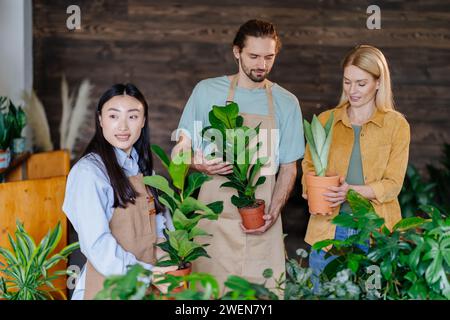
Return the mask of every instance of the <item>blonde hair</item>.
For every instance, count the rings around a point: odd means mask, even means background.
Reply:
[[[379,88],[376,93],[375,100],[375,104],[378,109],[385,112],[389,110],[394,110],[394,103],[392,91],[390,74],[387,62],[382,52],[375,47],[368,45],[359,45],[351,50],[346,56],[343,61],[342,66],[343,69],[348,66],[353,65],[369,73],[377,80],[379,80]],[[341,96],[338,107],[350,104],[343,90]]]

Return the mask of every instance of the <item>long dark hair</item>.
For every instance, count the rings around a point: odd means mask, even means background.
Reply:
[[[129,202],[135,205],[135,199],[139,194],[133,187],[118,163],[113,146],[105,139],[101,125],[100,126],[99,116],[104,105],[108,101],[113,97],[126,94],[137,99],[144,106],[145,123],[139,138],[133,146],[136,150],[139,156],[138,164],[140,171],[144,176],[148,176],[152,175],[153,169],[152,153],[150,147],[150,132],[148,124],[148,105],[143,95],[135,85],[128,83],[126,84],[115,84],[102,95],[98,103],[95,115],[95,126],[96,128],[94,136],[86,148],[83,157],[91,153],[97,154],[101,159],[105,167],[114,191],[114,208],[118,207],[125,208]],[[160,212],[164,210],[163,206],[159,203],[157,193],[154,188],[147,186],[147,188],[153,195],[155,202],[156,211]]]

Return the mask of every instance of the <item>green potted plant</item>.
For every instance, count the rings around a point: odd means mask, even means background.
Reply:
[[[156,245],[169,255],[157,262],[157,266],[178,266],[178,270],[169,273],[175,275],[182,275],[191,273],[191,262],[200,257],[209,257],[204,247],[208,244],[200,244],[194,241],[194,238],[198,236],[211,236],[197,226],[198,222],[203,219],[217,220],[219,215],[223,209],[223,202],[219,201],[208,204],[205,204],[195,199],[192,195],[205,182],[212,179],[203,173],[195,172],[188,175],[191,152],[182,152],[178,154],[171,160],[160,147],[156,145],[152,145],[152,150],[159,158],[164,166],[167,170],[172,181],[173,187],[171,186],[166,178],[160,175],[147,176],[143,178],[145,184],[153,187],[162,192],[159,198],[160,202],[169,209],[172,215],[173,223],[175,230],[165,230],[166,241]]]
[[[318,242],[313,245],[312,250],[319,250],[331,245],[333,246],[329,253],[338,256],[324,270],[323,274],[329,279],[344,269],[349,269],[353,272],[354,283],[360,285],[363,299],[379,299],[394,300],[417,299],[450,299],[450,242],[449,233],[450,219],[447,214],[441,212],[435,207],[428,205],[423,205],[419,207],[421,211],[427,214],[428,218],[416,217],[411,217],[400,220],[390,231],[386,226],[384,219],[377,215],[371,203],[355,191],[350,189],[347,198],[353,213],[342,213],[331,220],[336,225],[348,228],[357,229],[358,233],[345,240],[330,239]],[[358,245],[365,244],[370,238],[370,245],[368,253],[362,251]],[[378,286],[374,280],[375,271],[378,270]]]
[[[21,222],[17,221],[17,228],[15,232],[15,240],[8,234],[9,241],[11,245],[12,251],[0,247],[0,256],[6,264],[0,263],[0,299],[13,300],[39,300],[54,299],[52,292],[58,292],[64,300],[66,297],[64,292],[56,288],[52,282],[60,276],[68,274],[67,270],[57,271],[50,274],[48,271],[59,262],[66,259],[73,251],[79,248],[79,242],[73,243],[65,247],[61,251],[50,256],[57,246],[62,236],[62,229],[59,222],[54,229],[49,231],[37,246],[30,235],[26,232]]]
[[[8,119],[6,113],[2,112],[5,110],[5,105],[8,99],[4,97],[0,97],[0,170],[8,167],[10,163],[11,158],[10,151],[9,146],[10,148],[11,136],[11,131]]]
[[[209,114],[209,120],[211,125],[203,129],[202,134],[203,138],[215,145],[217,151],[214,156],[222,157],[224,161],[232,162],[233,172],[225,176],[229,180],[221,185],[221,187],[227,187],[236,189],[237,193],[231,197],[232,204],[237,207],[242,219],[243,225],[248,229],[256,229],[264,225],[265,221],[263,218],[265,209],[265,201],[261,199],[257,199],[255,194],[258,186],[262,185],[265,181],[266,177],[258,175],[262,166],[267,162],[268,157],[255,157],[263,142],[252,143],[252,141],[259,133],[260,124],[255,128],[251,128],[247,126],[243,125],[243,117],[239,115],[239,106],[235,103],[231,103],[225,106],[213,106]],[[217,139],[215,134],[220,134],[223,139]]]
[[[307,172],[305,178],[306,182],[309,211],[316,214],[323,214],[331,212],[332,210],[329,202],[324,199],[323,193],[327,192],[327,188],[331,186],[339,186],[339,176],[335,174],[331,174],[327,173],[328,158],[333,132],[333,127],[334,113],[331,113],[324,127],[322,125],[316,116],[314,114],[311,124],[304,120],[304,130],[315,172]]]
[[[26,124],[26,115],[21,106],[17,107],[13,104],[11,100],[9,100],[9,111],[6,116],[6,118],[9,124],[11,132],[12,148],[12,154],[22,154],[25,150],[25,139],[22,135],[22,132]]]

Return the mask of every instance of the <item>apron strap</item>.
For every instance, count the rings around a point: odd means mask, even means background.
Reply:
[[[273,118],[274,126],[272,127],[276,128],[275,117],[275,107],[274,107],[272,91],[267,80],[264,80],[264,87],[266,91],[266,95],[268,100],[268,115]],[[237,86],[238,81],[238,77],[236,74],[231,80],[227,98],[226,103],[227,104],[232,103],[234,100],[235,90]]]

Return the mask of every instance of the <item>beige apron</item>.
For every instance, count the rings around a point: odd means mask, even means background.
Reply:
[[[140,261],[150,264],[154,264],[156,260],[155,258],[154,245],[156,242],[156,227],[155,214],[156,212],[153,198],[146,188],[143,182],[143,174],[129,177],[129,179],[134,188],[139,195],[136,199],[134,205],[129,202],[126,208],[116,207],[109,224],[112,234],[123,249],[133,254]],[[84,300],[92,300],[99,291],[103,288],[103,284],[105,277],[97,271],[89,261],[87,263]]]
[[[278,279],[285,270],[285,252],[283,238],[281,215],[277,220],[266,232],[260,235],[245,234],[240,227],[241,218],[237,209],[231,202],[231,196],[238,193],[232,188],[221,188],[220,185],[229,180],[222,175],[213,175],[211,180],[207,182],[201,187],[198,199],[207,204],[211,202],[223,200],[224,204],[223,212],[219,215],[219,219],[214,221],[203,219],[198,226],[214,236],[210,237],[200,237],[196,240],[201,243],[209,243],[206,249],[211,258],[201,257],[193,262],[193,272],[208,272],[216,277],[221,288],[222,295],[225,291],[224,284],[229,275],[237,275],[243,277],[252,282],[261,283],[265,280],[261,273],[267,268],[272,268],[274,277]],[[269,131],[268,140],[264,139],[263,143],[268,142],[268,151],[267,155],[271,155],[270,140],[270,129],[277,129],[272,93],[267,81],[265,85],[268,101],[269,115],[263,115],[240,113],[244,119],[244,125],[255,127],[261,122],[260,128]],[[268,213],[276,180],[275,174],[267,176],[265,183],[257,188],[256,198],[265,200],[266,206],[264,212]],[[237,80],[236,75],[231,82],[227,102],[233,101]],[[274,288],[275,283],[271,278],[267,283],[268,288]],[[269,162],[265,166],[270,166]]]

